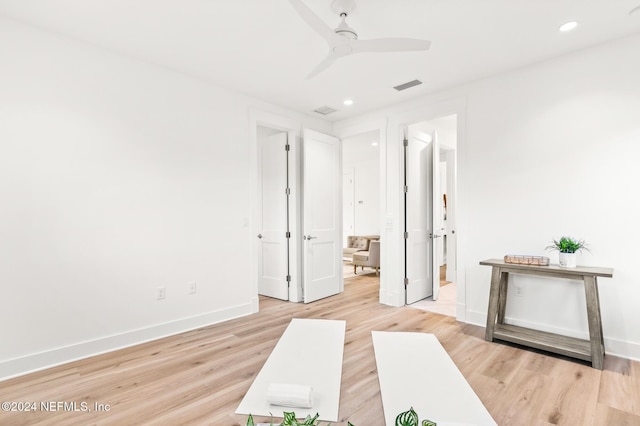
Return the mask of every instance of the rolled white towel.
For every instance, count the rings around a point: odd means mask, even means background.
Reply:
[[[267,402],[272,405],[282,406],[294,408],[312,408],[312,395],[313,391],[311,386],[291,384],[271,383],[268,388],[267,393]]]

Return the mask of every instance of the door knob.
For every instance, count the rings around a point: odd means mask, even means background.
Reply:
[[[304,237],[304,239],[309,240],[313,239],[317,238],[319,238],[314,236],[308,235]]]
[[[257,237],[260,239],[262,239],[263,235],[262,237],[262,234],[258,234]]]

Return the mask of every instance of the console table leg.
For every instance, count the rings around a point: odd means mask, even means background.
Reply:
[[[509,273],[504,271],[500,270],[500,278],[498,298],[497,317],[496,324],[504,324],[507,297],[508,289]]]
[[[485,333],[485,341],[493,341],[493,337],[497,315],[498,309],[498,302],[500,289],[501,273],[499,267],[493,267],[490,288],[486,328]]]
[[[602,370],[604,362],[604,346],[599,301],[596,277],[592,276],[583,276],[584,281],[586,300],[590,339],[591,349],[591,359],[593,368]]]

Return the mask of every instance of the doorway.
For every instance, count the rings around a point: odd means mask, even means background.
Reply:
[[[300,123],[292,119],[251,108],[249,117],[250,147],[250,180],[253,194],[250,198],[251,221],[245,220],[244,228],[249,228],[252,242],[249,257],[252,287],[252,312],[259,312],[259,294],[293,302],[311,302],[343,291],[341,260],[342,208],[342,153],[340,140],[332,136],[302,128]],[[275,244],[267,243],[265,229],[273,230]],[[267,282],[276,288],[277,294],[269,293]],[[288,298],[284,295],[286,286]]]
[[[381,265],[373,259],[380,258],[381,211],[380,190],[381,169],[380,164],[380,130],[373,130],[351,136],[342,139],[343,155],[343,245],[345,249],[343,255],[344,278],[356,275],[370,275],[375,277],[376,270]],[[349,237],[366,237],[368,246],[361,251],[370,256],[374,265],[354,268],[353,255],[348,249],[350,245]],[[375,244],[370,244],[374,241],[379,241]]]
[[[405,240],[406,284],[405,289],[406,303],[414,307],[455,317],[457,293],[455,272],[457,260],[457,241],[455,231],[456,209],[456,176],[457,116],[455,114],[413,124],[408,127],[408,140],[414,139],[413,149],[409,141],[409,157],[404,169],[413,168],[408,175],[413,181],[411,188],[405,188],[405,194],[411,194],[405,207],[407,232]]]

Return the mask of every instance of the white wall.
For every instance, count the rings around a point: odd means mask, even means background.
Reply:
[[[0,284],[2,291],[0,346],[0,379],[35,369],[250,313],[253,294],[247,265],[250,245],[249,224],[249,108],[260,108],[292,117],[313,128],[326,132],[331,126],[176,73],[0,18]],[[157,287],[166,287],[166,300],[156,301]],[[197,281],[197,295],[188,295],[188,282]]]
[[[380,177],[379,142],[379,132],[368,132],[367,134],[361,135],[343,140],[343,169],[354,171],[355,213],[355,224],[354,235],[380,235],[380,188],[379,181]],[[376,146],[371,145],[375,142]]]
[[[467,159],[463,196],[468,201],[465,215],[468,225],[463,249],[467,250],[467,308],[476,322],[484,321],[490,272],[476,263],[486,257],[500,257],[507,253],[542,254],[552,239],[565,234],[587,239],[592,253],[579,257],[579,264],[614,267],[614,279],[600,279],[600,293],[604,332],[609,352],[640,358],[640,317],[637,313],[640,288],[636,283],[637,252],[632,245],[640,236],[637,219],[640,215],[640,208],[634,187],[640,180],[637,160],[640,155],[640,47],[640,36],[604,45],[477,84],[469,89]],[[507,314],[515,321],[538,325],[544,329],[585,337],[587,333],[586,311],[581,285],[564,281],[550,282],[523,280],[525,298],[512,298]],[[558,254],[548,254],[556,264]]]
[[[579,264],[614,267],[614,279],[600,279],[600,295],[605,342],[608,353],[640,359],[640,316],[636,314],[639,297],[636,242],[640,239],[640,205],[636,196],[640,173],[636,162],[640,155],[640,35],[602,45],[369,114],[360,118],[335,124],[335,129],[353,127],[362,122],[389,120],[387,154],[389,158],[385,202],[389,225],[383,232],[392,236],[386,247],[386,257],[402,260],[398,253],[401,239],[394,226],[400,222],[400,195],[397,182],[400,166],[395,150],[400,150],[399,127],[404,121],[417,121],[421,113],[427,119],[458,111],[463,124],[458,129],[458,294],[465,311],[458,318],[484,326],[486,317],[490,270],[477,264],[483,259],[500,258],[506,253],[548,255],[557,263],[557,255],[543,251],[552,238],[567,234],[585,238],[590,245],[591,253],[580,256]],[[520,279],[526,297],[510,299],[507,315],[512,322],[584,337],[588,334],[582,286],[574,281]],[[398,270],[392,266],[385,269],[382,283],[390,304],[397,302],[396,296],[402,292]]]

